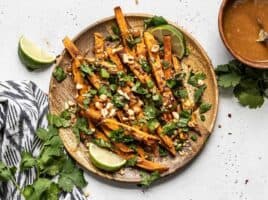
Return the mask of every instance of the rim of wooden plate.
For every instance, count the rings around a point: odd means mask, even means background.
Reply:
[[[140,170],[136,169],[124,168],[124,169],[114,173],[105,172],[98,169],[94,167],[90,161],[89,155],[86,148],[84,144],[80,143],[75,143],[74,140],[76,140],[75,136],[70,129],[60,129],[60,136],[63,141],[66,150],[81,167],[95,174],[107,179],[121,182],[136,183],[140,182],[141,179],[139,174]],[[172,174],[176,171],[183,168],[199,154],[203,148],[214,127],[217,116],[218,110],[218,103],[219,99],[218,94],[218,89],[216,77],[214,71],[213,66],[207,54],[200,44],[187,32],[179,26],[169,21],[167,22],[182,32],[185,36],[187,41],[191,42],[191,45],[195,47],[194,49],[203,57],[202,61],[208,65],[202,68],[206,68],[212,80],[210,81],[212,82],[211,87],[213,88],[212,95],[210,95],[214,102],[212,110],[210,115],[211,121],[206,127],[209,133],[201,137],[196,144],[196,149],[193,149],[190,153],[192,154],[187,157],[180,163],[172,163],[171,170],[170,170],[160,175],[163,177]],[[59,114],[64,108],[59,109],[55,106],[60,99],[58,98],[53,98],[54,93],[53,92],[57,85],[63,84],[61,83],[57,83],[53,77],[51,76],[49,92],[49,109],[51,113]],[[111,16],[98,21],[88,26],[76,35],[73,40],[74,42],[78,40],[82,35],[89,31],[93,28],[97,26],[103,25],[110,21],[115,19],[115,16]],[[152,17],[154,15],[139,13],[129,13],[124,15],[127,18],[141,18],[141,20]],[[60,64],[66,52],[64,49],[59,57],[58,57],[53,69]],[[177,155],[174,159],[176,161],[181,156]],[[59,94],[54,94],[58,97]]]

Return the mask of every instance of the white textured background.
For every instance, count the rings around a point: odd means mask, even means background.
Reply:
[[[251,110],[240,107],[228,92],[220,95],[220,105],[218,119],[214,131],[201,155],[187,168],[174,176],[164,179],[145,192],[134,186],[130,186],[113,182],[107,182],[90,174],[86,175],[89,185],[86,189],[90,194],[90,199],[95,200],[201,200],[268,200],[268,136],[267,119],[268,107],[267,102],[260,110]],[[139,0],[139,4],[135,5],[135,0],[66,0],[62,1],[52,0],[0,0],[0,80],[32,80],[47,92],[51,72],[51,68],[37,72],[29,72],[19,62],[17,54],[17,45],[19,37],[23,34],[55,54],[59,54],[63,48],[61,40],[65,35],[74,36],[82,29],[99,19],[113,15],[113,7],[120,5],[125,12],[138,12],[149,13],[162,16],[181,25],[197,39],[208,53],[214,65],[225,63],[231,58],[220,40],[217,27],[217,15],[221,0]],[[233,114],[231,118],[227,117],[229,113]],[[219,124],[223,128],[218,128]]]

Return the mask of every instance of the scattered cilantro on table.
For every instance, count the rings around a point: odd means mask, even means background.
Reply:
[[[233,89],[234,96],[238,99],[239,103],[243,106],[247,106],[250,108],[258,108],[262,106],[264,102],[264,97],[268,96],[267,90],[268,88],[268,71],[260,69],[255,69],[243,64],[236,60],[231,60],[228,64],[220,65],[215,69],[218,79],[218,83],[219,87],[224,88],[224,89],[229,88]]]
[[[21,160],[19,170],[15,167],[11,167],[0,161],[0,181],[6,182],[10,181],[14,184],[24,197],[27,200],[43,200],[48,199],[53,200],[57,200],[61,192],[71,192],[74,186],[81,188],[85,187],[87,183],[84,178],[82,170],[76,166],[73,160],[65,153],[63,144],[58,133],[58,128],[70,127],[70,113],[65,110],[59,115],[55,115],[49,114],[48,117],[49,125],[47,129],[39,128],[36,133],[37,137],[44,143],[38,156],[34,156],[30,153],[25,151],[21,152]],[[36,179],[30,184],[22,188],[17,184],[14,176],[17,171],[26,171],[33,168],[37,171]],[[85,132],[87,131],[82,120],[76,127],[76,128]],[[58,176],[58,180],[54,178]]]

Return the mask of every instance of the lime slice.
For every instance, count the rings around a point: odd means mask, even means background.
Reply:
[[[172,40],[172,49],[175,54],[181,59],[185,54],[186,49],[185,44],[185,40],[183,35],[179,30],[174,27],[170,25],[162,25],[151,29],[148,31],[151,33],[155,36],[158,41],[163,42],[163,36],[168,35],[170,35]]]
[[[27,67],[31,70],[33,70],[49,66],[55,61],[55,56],[51,55],[44,51],[33,43],[33,42],[22,36],[19,41],[18,52],[21,62]]]
[[[101,148],[93,143],[89,143],[89,154],[92,162],[96,167],[106,171],[115,171],[120,169],[126,162],[126,160],[117,155],[110,151],[106,149]]]

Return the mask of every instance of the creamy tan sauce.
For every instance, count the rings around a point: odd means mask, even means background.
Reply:
[[[268,0],[234,0],[228,5],[227,5],[223,20],[223,31],[228,43],[232,49],[242,57],[249,60],[257,61],[261,61],[268,60],[268,46],[263,43],[256,42],[258,35],[260,31],[260,27],[257,22],[258,17],[264,26],[264,30],[268,32]]]

